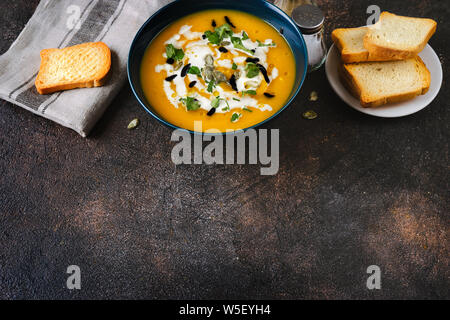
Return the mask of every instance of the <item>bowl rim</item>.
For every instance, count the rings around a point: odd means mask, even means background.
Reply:
[[[142,32],[154,17],[161,13],[160,12],[178,4],[180,0],[175,0],[159,9],[147,19],[137,32],[130,46],[127,63],[127,75],[130,86],[135,97],[141,106],[153,117],[164,125],[172,129],[186,132],[198,135],[212,135],[210,136],[236,134],[239,132],[244,132],[250,129],[254,129],[278,117],[283,111],[289,107],[297,96],[305,81],[308,69],[308,53],[305,41],[303,35],[291,17],[278,7],[272,3],[265,0],[253,0],[255,1],[259,1],[265,4],[272,10],[276,12],[285,18],[285,20],[293,26],[302,42],[304,54],[304,69],[301,81],[297,88],[289,100],[286,101],[283,107],[278,110],[278,111],[268,118],[252,126],[242,129],[232,130],[224,132],[216,132],[212,133],[208,132],[199,132],[179,127],[167,121],[147,108],[146,104],[140,98],[135,89],[135,85],[131,79],[130,72],[131,55],[136,43],[141,35]],[[294,56],[297,64],[297,58]],[[270,22],[266,21],[265,22],[270,24]]]

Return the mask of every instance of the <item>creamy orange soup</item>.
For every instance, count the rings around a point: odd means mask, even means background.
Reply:
[[[194,131],[194,121],[202,121],[202,132],[217,130],[221,132],[232,131],[246,128],[262,122],[274,114],[285,104],[293,89],[295,78],[295,59],[287,42],[277,30],[259,18],[243,12],[227,10],[209,10],[187,16],[170,25],[155,38],[146,50],[141,67],[141,81],[146,98],[160,116],[165,120],[179,127]]]

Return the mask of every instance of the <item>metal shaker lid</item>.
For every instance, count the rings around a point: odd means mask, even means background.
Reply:
[[[307,34],[312,34],[318,32],[322,28],[325,18],[323,13],[320,8],[314,5],[307,4],[301,5],[295,8],[292,12],[292,18],[297,25],[300,29],[302,33]]]

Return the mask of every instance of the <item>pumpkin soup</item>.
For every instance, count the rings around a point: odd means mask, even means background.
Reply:
[[[280,33],[270,25],[257,17],[243,12],[228,10],[209,10],[187,16],[170,25],[155,38],[145,52],[141,68],[141,82],[146,98],[160,117],[176,126],[194,131],[194,121],[202,121],[202,130],[210,132],[215,129],[221,132],[232,131],[247,128],[266,120],[282,108],[290,96],[295,80],[295,59],[289,45]]]

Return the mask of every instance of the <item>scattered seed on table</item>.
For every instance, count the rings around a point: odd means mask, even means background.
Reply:
[[[308,120],[313,120],[317,118],[318,116],[318,115],[315,111],[311,110],[307,111],[303,113],[303,118],[304,118]]]
[[[140,123],[139,119],[137,118],[133,119],[128,125],[127,128],[128,130],[132,130],[138,127]]]
[[[313,101],[317,101],[318,99],[318,93],[316,91],[312,91],[310,95],[310,99],[308,100]]]

